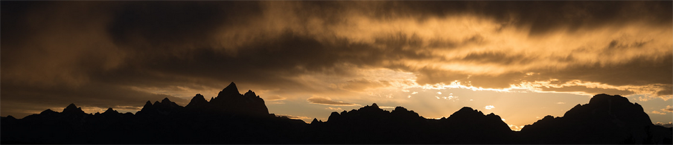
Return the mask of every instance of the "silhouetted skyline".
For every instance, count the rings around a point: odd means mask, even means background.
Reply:
[[[503,144],[520,143],[597,143],[601,144],[634,143],[641,144],[645,143],[668,144],[673,143],[673,129],[654,125],[638,103],[632,103],[622,96],[601,94],[593,96],[588,104],[578,104],[562,117],[548,116],[532,124],[526,125],[521,132],[512,131],[500,116],[493,113],[487,114],[469,107],[464,107],[445,118],[437,119],[427,119],[412,110],[399,106],[391,111],[383,110],[375,103],[350,111],[332,112],[326,121],[314,119],[310,124],[274,114],[269,114],[263,100],[252,91],[241,94],[236,90],[236,85],[232,82],[214,98],[207,102],[200,94],[195,95],[187,107],[180,106],[166,98],[152,104],[149,100],[141,110],[135,114],[129,113],[122,114],[110,108],[103,113],[87,114],[74,104],[70,104],[61,113],[48,109],[38,114],[30,115],[22,119],[17,119],[10,116],[1,118],[2,143],[352,143],[462,143],[499,143]]]
[[[547,116],[565,116],[565,111],[587,102],[596,94],[620,95],[640,105],[653,123],[673,125],[673,33],[672,1],[350,1],[201,1],[197,2],[73,1],[2,1],[0,71],[0,117],[11,115],[18,119],[50,109],[58,112],[75,103],[86,114],[139,113],[145,106],[162,104],[164,97],[175,105],[194,110],[210,108],[209,103],[223,104],[234,112],[255,112],[259,114],[272,114],[305,121],[328,120],[331,112],[358,109],[375,102],[382,110],[393,110],[399,105],[428,119],[445,118],[467,105],[486,114],[497,114],[510,129],[516,131]],[[231,104],[216,98],[232,81],[242,87],[226,91],[243,94],[233,100],[248,98],[247,103]],[[242,106],[259,106],[254,110],[235,110]]]

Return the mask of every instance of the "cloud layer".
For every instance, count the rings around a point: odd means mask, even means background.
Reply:
[[[159,100],[165,96],[182,103],[195,93],[214,94],[232,81],[269,97],[284,98],[295,98],[302,96],[312,103],[338,105],[350,104],[322,98],[307,98],[313,95],[346,98],[378,88],[401,88],[414,85],[450,84],[457,81],[466,86],[501,89],[516,86],[542,91],[629,94],[649,94],[650,98],[670,99],[673,59],[671,1],[639,2],[417,2],[412,1],[328,2],[273,2],[3,2],[2,42],[2,115],[15,114],[38,108],[64,106],[72,102],[79,105],[103,108],[113,106],[140,106],[145,100]]]
[[[347,103],[340,101],[333,101],[332,99],[323,97],[312,97],[307,99],[308,102],[314,104],[328,105],[335,106],[354,106],[359,104]],[[331,107],[330,109],[332,109]],[[335,109],[337,109],[336,107]]]

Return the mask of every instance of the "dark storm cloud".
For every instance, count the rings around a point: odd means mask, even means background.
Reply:
[[[449,84],[454,81],[458,81],[462,85],[489,88],[501,89],[510,87],[510,84],[517,84],[521,82],[525,76],[525,73],[515,72],[497,75],[472,75],[468,73],[448,71],[441,70],[425,69],[421,69],[415,73],[419,79],[415,80],[421,85],[426,84],[433,84],[440,83]]]
[[[656,92],[658,93],[656,94],[662,96],[665,95],[673,95],[673,88],[669,87],[665,87],[663,91]]]
[[[375,88],[388,86],[390,85],[389,82],[383,81],[372,81],[364,79],[357,79],[355,80],[347,81],[347,82],[339,87],[342,89],[356,91],[361,91],[370,88]]]
[[[643,20],[658,25],[671,25],[671,1],[531,1],[481,1],[477,2],[467,1],[427,1],[423,2],[411,1],[399,1],[382,4],[382,9],[376,12],[381,18],[394,17],[394,15],[405,15],[436,16],[442,16],[458,14],[472,14],[494,18],[501,22],[506,23],[510,22],[515,25],[531,27],[531,34],[537,34],[547,32],[558,27],[568,27],[572,30],[582,27],[599,27],[605,25],[623,24],[625,20],[636,21]]]
[[[451,61],[462,61],[466,62],[487,63],[493,63],[503,65],[507,65],[528,64],[540,58],[531,57],[527,57],[519,54],[515,54],[511,56],[505,52],[484,52],[482,53],[471,53],[461,59],[453,60]]]
[[[28,23],[22,20],[27,14],[30,10],[35,8],[40,3],[18,3],[6,2],[2,4],[2,11],[3,15],[2,28],[7,28],[0,32],[4,36],[13,36],[11,37],[3,37],[3,41],[6,42],[2,44],[3,46],[3,51],[7,52],[12,50],[10,49],[16,49],[16,47],[8,47],[8,43],[9,44],[25,43],[27,37],[29,37],[33,30],[25,27]],[[11,27],[13,29],[7,29]]]
[[[164,98],[168,98],[172,101],[176,102],[181,105],[186,105],[188,100],[167,95],[161,94],[153,94],[134,90],[128,87],[98,83],[91,83],[85,86],[75,88],[71,88],[63,86],[56,86],[49,88],[42,88],[3,83],[2,100],[2,115],[12,115],[16,117],[22,117],[34,113],[42,111],[48,108],[62,108],[67,106],[68,104],[73,103],[79,106],[88,107],[92,107],[122,109],[118,106],[142,106],[147,101],[159,101]],[[94,112],[86,112],[89,113],[96,113]]]
[[[332,99],[323,97],[312,97],[307,99],[308,102],[314,104],[328,105],[335,106],[354,106],[359,104],[347,103],[340,101],[333,101]]]
[[[668,55],[662,58],[655,58],[641,57],[622,64],[603,66],[599,64],[594,64],[582,66],[577,66],[560,70],[540,70],[541,74],[538,78],[544,79],[545,78],[554,78],[559,79],[560,82],[564,82],[576,79],[587,81],[608,83],[607,84],[620,86],[625,85],[635,85],[660,84],[671,84],[673,79],[672,73],[673,73],[673,55]]]
[[[334,73],[342,75],[349,75],[346,70],[326,70],[333,67],[337,60],[335,55],[329,53],[330,46],[323,45],[312,39],[293,35],[288,33],[280,38],[271,42],[262,42],[241,48],[235,56],[222,52],[210,49],[196,49],[184,52],[182,56],[160,55],[149,58],[141,58],[126,66],[113,71],[96,74],[97,78],[104,82],[129,85],[142,85],[163,87],[175,85],[194,84],[223,87],[230,81],[256,84],[260,84],[268,87],[279,86],[286,88],[307,88],[301,84],[293,82],[289,77],[307,72],[319,72]]]
[[[570,87],[554,88],[540,88],[544,91],[548,91],[565,92],[581,92],[589,94],[601,94],[601,93],[617,95],[629,95],[634,94],[634,92],[625,90],[610,89],[596,88],[589,88],[585,86],[568,86]]]
[[[119,45],[129,45],[135,49],[145,48],[148,49],[156,49],[161,52],[161,48],[170,47],[174,45],[185,47],[185,44],[195,45],[216,41],[213,37],[219,28],[244,25],[249,23],[248,19],[251,17],[259,17],[261,12],[260,6],[258,2],[247,2],[242,1],[238,2],[128,2],[120,4],[120,8],[116,10],[108,27],[108,31],[115,43]],[[146,47],[134,47],[132,46],[143,46],[145,43]]]
[[[228,26],[238,22],[245,22],[243,18],[254,15],[254,11],[259,11],[254,2],[203,3],[105,2],[3,2],[2,9],[3,16],[2,27],[3,43],[2,70],[2,115],[12,114],[18,117],[38,112],[49,107],[63,107],[71,102],[81,106],[90,107],[141,106],[148,100],[156,101],[166,97],[179,103],[185,104],[184,100],[170,95],[149,93],[142,90],[133,90],[133,86],[147,86],[158,87],[178,84],[177,80],[188,83],[179,85],[186,86],[195,83],[181,78],[167,77],[152,72],[139,65],[130,65],[153,59],[160,55],[173,54],[165,48],[183,47],[187,45],[210,42],[210,32],[221,26]],[[125,78],[113,82],[108,79]],[[199,88],[198,84],[189,87]],[[19,106],[9,104],[25,104]],[[148,58],[134,58],[139,56]]]

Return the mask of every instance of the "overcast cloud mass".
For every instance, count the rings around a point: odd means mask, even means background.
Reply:
[[[71,102],[90,110],[86,113],[94,113],[108,107],[123,111],[137,111],[148,100],[156,101],[166,97],[184,106],[197,92],[211,98],[232,81],[243,91],[252,90],[270,103],[286,110],[275,110],[271,105],[269,111],[308,119],[326,117],[338,107],[359,106],[378,102],[404,106],[430,88],[451,88],[508,93],[517,90],[540,93],[537,98],[557,93],[574,95],[619,94],[642,102],[658,102],[651,106],[657,113],[646,110],[655,121],[671,122],[670,101],[673,95],[673,33],[672,5],[670,1],[570,2],[513,2],[375,1],[367,2],[345,1],[289,2],[282,1],[262,2],[236,1],[232,2],[6,2],[2,1],[1,97],[2,116],[11,115],[21,117],[50,108],[61,109]],[[302,106],[316,106],[325,109],[316,116],[302,112]],[[436,97],[456,101],[472,101],[465,95],[449,97],[446,92]],[[587,101],[549,100],[555,104],[566,104],[570,106]],[[418,111],[423,116],[438,116],[430,112]],[[513,106],[526,101],[513,100],[507,103]],[[537,120],[531,117],[521,125]],[[556,110],[566,111],[571,108],[560,107]],[[435,95],[424,95],[433,100]],[[479,95],[469,94],[477,100]],[[496,106],[493,110],[507,108]],[[441,115],[450,115],[451,110]],[[458,103],[458,107],[469,105]]]

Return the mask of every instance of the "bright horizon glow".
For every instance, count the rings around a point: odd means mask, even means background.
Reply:
[[[445,94],[439,92],[459,89],[457,90],[464,90],[468,92],[487,92],[500,93],[521,94],[536,93],[573,94],[581,96],[587,101],[583,102],[574,101],[580,104],[586,104],[592,95],[578,93],[545,91],[531,90],[527,88],[519,88],[515,87],[504,89],[476,88],[478,87],[460,85],[459,82],[455,81],[450,85],[441,84],[429,85],[419,85],[399,86],[404,89],[399,89],[398,93],[409,94],[408,96],[415,95],[415,98],[404,97],[400,98],[394,97],[391,98],[383,97],[387,99],[378,102],[360,103],[365,105],[345,106],[337,106],[320,109],[320,113],[315,113],[311,115],[295,115],[281,111],[284,113],[277,112],[270,106],[285,105],[285,103],[277,104],[270,104],[267,100],[267,106],[269,106],[269,111],[278,115],[285,116],[292,119],[299,119],[305,122],[310,123],[313,118],[326,121],[329,113],[334,111],[339,112],[346,110],[357,109],[366,105],[373,103],[377,103],[384,110],[392,111],[393,106],[401,106],[418,113],[428,119],[436,119],[449,116],[461,107],[451,107],[456,109],[442,111],[441,115],[430,115],[435,113],[428,114],[427,109],[433,110],[438,109],[428,106],[424,107],[424,109],[416,108],[422,106],[412,106],[404,105],[411,102],[400,101],[398,100],[411,99],[418,99],[430,96],[419,96],[419,94],[426,94],[433,90],[434,94]],[[506,116],[512,120],[508,121],[502,120],[514,131],[520,131],[523,126],[529,124],[533,123],[541,118],[528,119],[514,118],[516,116]],[[571,106],[565,110],[557,110],[554,112],[538,112],[536,114],[557,116],[561,117],[567,111],[576,104],[569,104],[557,102],[553,102],[553,104]],[[140,110],[142,107],[122,106],[111,107],[121,113],[129,112],[134,113]],[[493,110],[496,106],[488,104],[480,110],[478,106],[466,106],[483,111],[494,111],[495,114],[504,117],[498,110]],[[85,106],[79,106],[87,113],[103,112],[108,108],[104,108]],[[665,113],[661,114],[653,113],[646,108],[646,113],[650,114],[651,118],[653,115],[664,116],[672,116]],[[447,97],[443,95],[444,99],[438,96],[431,96],[440,100],[451,100]],[[202,93],[200,94],[215,96],[218,92],[213,92],[211,93]],[[638,99],[631,95],[625,97],[629,98],[633,102]],[[59,108],[49,108],[60,112],[64,107]],[[391,103],[400,105],[393,105],[386,107],[382,104],[391,104]],[[653,119],[653,123],[661,122],[660,119]],[[178,104],[184,106],[186,105],[186,101]],[[505,105],[512,106],[517,104],[506,103]],[[191,99],[191,95],[183,98],[187,99]],[[473,99],[464,100],[472,103]],[[441,102],[433,101],[432,102],[441,104]],[[39,114],[39,112],[30,112],[32,113]],[[265,98],[264,94],[259,96]],[[419,89],[414,91],[410,91],[408,90]],[[364,101],[362,100],[352,100],[355,101]],[[180,95],[184,93],[176,93]],[[477,96],[471,98],[479,98]],[[244,90],[239,88],[239,91]],[[484,115],[489,113],[484,112]],[[452,95],[455,93],[448,93]],[[419,110],[426,110],[419,112]]]

